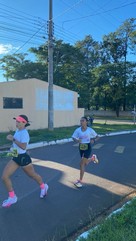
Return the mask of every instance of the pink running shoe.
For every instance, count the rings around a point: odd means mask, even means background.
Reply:
[[[4,201],[3,200],[2,207],[10,207],[11,205],[16,203],[17,201],[17,197],[15,194],[15,196],[11,198],[12,197],[8,197],[8,199]]]
[[[41,188],[40,198],[44,198],[47,194],[47,192],[49,188],[49,187],[46,183],[45,186],[42,190]]]

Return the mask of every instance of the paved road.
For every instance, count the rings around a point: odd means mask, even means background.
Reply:
[[[12,178],[16,192],[18,196],[19,200],[16,204],[6,209],[0,207],[0,241],[67,241],[67,236],[75,231],[105,209],[110,207],[121,200],[123,196],[133,191],[136,187],[136,181],[135,146],[136,134],[123,134],[125,135],[103,137],[93,146],[93,153],[96,153],[101,161],[99,165],[93,163],[87,166],[85,176],[85,185],[81,190],[74,187],[73,183],[79,175],[79,161],[80,159],[77,146],[72,142],[64,144],[48,146],[35,149],[30,151],[36,170],[42,175],[44,180],[49,184],[49,189],[48,196],[44,199],[39,199],[39,188],[35,182],[27,177],[21,170],[18,170]],[[0,204],[8,196],[1,182],[0,183]],[[7,160],[3,159],[0,163],[0,175],[7,161]]]

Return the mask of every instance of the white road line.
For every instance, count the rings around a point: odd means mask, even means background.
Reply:
[[[94,144],[93,149],[99,149],[105,144],[99,143],[95,145]]]
[[[124,151],[125,147],[123,146],[117,146],[114,152],[122,154]]]

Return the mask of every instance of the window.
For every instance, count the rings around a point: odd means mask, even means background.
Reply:
[[[3,108],[6,109],[22,109],[23,107],[23,99],[21,98],[13,98],[3,97]]]

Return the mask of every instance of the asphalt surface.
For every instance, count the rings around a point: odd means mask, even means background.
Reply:
[[[90,163],[86,168],[86,172],[84,178],[85,186],[81,189],[76,188],[73,184],[75,180],[79,177],[79,164],[80,158],[77,145],[73,142],[62,144],[58,144],[34,149],[29,151],[32,158],[36,171],[42,176],[44,181],[48,183],[49,189],[47,197],[43,199],[39,198],[40,189],[34,181],[25,175],[23,171],[20,168],[12,177],[13,184],[18,198],[18,202],[9,208],[4,208],[0,207],[0,241],[61,241],[67,240],[67,237],[75,232],[90,221],[96,216],[108,208],[111,207],[117,203],[125,196],[135,190],[136,186],[135,142],[136,138],[136,134],[124,134],[124,135],[101,137],[97,143],[93,147],[93,153],[97,154],[100,160],[99,164]],[[7,191],[0,180],[0,203],[7,198]],[[0,159],[0,175],[8,160],[6,159]]]

